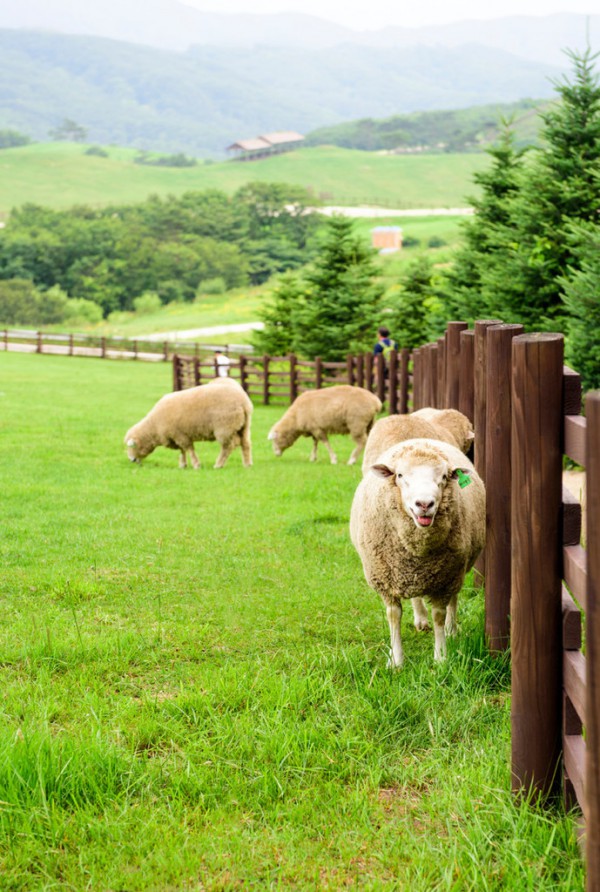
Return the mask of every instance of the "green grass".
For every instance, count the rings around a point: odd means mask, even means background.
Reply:
[[[85,155],[85,145],[59,142],[1,150],[2,186],[0,193],[0,218],[6,218],[11,209],[27,202],[58,208],[66,208],[78,204],[97,206],[141,202],[151,195],[180,194],[184,191],[217,188],[230,193],[252,180],[289,182],[313,189],[316,197],[322,196],[326,203],[368,203],[401,208],[424,207],[430,208],[464,206],[467,202],[465,196],[473,193],[472,174],[488,166],[489,160],[485,154],[448,154],[413,156],[390,156],[331,147],[306,149],[251,163],[222,162],[211,164],[200,163],[193,168],[165,168],[134,164],[135,151],[114,147],[108,147],[109,158]]]
[[[199,443],[200,471],[179,471],[175,451],[158,450],[140,467],[127,463],[122,442],[124,432],[171,386],[167,365],[0,353],[3,521],[0,542],[0,659],[4,678],[0,743],[0,869],[2,890],[223,890],[227,889],[514,890],[582,889],[583,874],[572,820],[557,808],[546,811],[514,802],[509,791],[509,674],[506,660],[489,658],[483,645],[482,595],[467,586],[460,598],[461,629],[444,666],[433,666],[431,636],[414,632],[407,608],[403,626],[407,664],[400,674],[386,670],[387,624],[378,597],[367,586],[348,536],[348,512],[361,471],[344,464],[352,446],[346,437],[333,438],[342,463],[308,462],[309,442],[301,441],[276,460],[265,435],[283,409],[257,406],[253,422],[254,468],[243,469],[238,449],[222,472],[212,469],[218,446]]]

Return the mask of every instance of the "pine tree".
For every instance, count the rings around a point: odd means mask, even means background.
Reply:
[[[481,188],[480,196],[468,198],[474,210],[474,218],[464,223],[462,227],[463,244],[454,255],[452,265],[441,278],[438,292],[444,304],[448,318],[472,321],[490,314],[482,292],[482,273],[493,263],[501,263],[501,258],[494,257],[499,248],[500,236],[510,222],[510,199],[518,191],[518,174],[522,167],[524,150],[514,150],[514,137],[510,122],[503,122],[503,130],[499,144],[486,150],[493,160],[490,168],[474,175],[474,180]]]
[[[585,54],[569,53],[574,68],[573,81],[565,79],[555,85],[561,100],[543,115],[543,146],[530,152],[529,161],[519,175],[519,189],[510,202],[510,220],[497,232],[498,246],[487,267],[481,271],[483,296],[489,312],[507,322],[521,321],[529,328],[561,328],[565,326],[564,307],[561,296],[561,278],[577,267],[578,260],[568,236],[570,224],[595,220],[600,210],[600,87],[593,70],[594,56],[588,50]]]
[[[294,318],[294,342],[297,352],[308,357],[320,356],[327,361],[341,360],[349,353],[365,349],[371,344],[376,328],[382,289],[375,281],[376,270],[373,258],[374,252],[361,238],[355,235],[353,221],[343,217],[333,217],[328,221],[326,235],[313,265],[304,275],[304,299],[297,303]]]
[[[260,352],[275,356],[287,355],[295,350],[295,338],[294,315],[299,303],[303,298],[303,287],[298,276],[291,273],[284,274],[257,315],[264,325],[263,329],[256,332],[253,337],[253,346]]]
[[[399,282],[400,288],[399,295],[391,309],[391,315],[385,318],[399,349],[406,347],[411,348],[419,346],[428,340],[428,329],[427,322],[428,308],[427,301],[432,297],[434,290],[432,285],[433,265],[430,259],[425,255],[421,255],[408,264]]]
[[[600,298],[600,225],[580,226],[573,228],[571,242],[573,251],[578,260],[579,268],[571,272],[570,276],[562,279],[564,304],[569,314],[568,336],[566,343],[566,360],[582,377],[582,383],[584,390],[600,388]]]

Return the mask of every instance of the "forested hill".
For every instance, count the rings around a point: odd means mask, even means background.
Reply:
[[[481,150],[498,139],[503,120],[510,121],[517,147],[534,144],[537,140],[540,123],[539,113],[548,107],[549,101],[524,99],[518,102],[477,106],[461,109],[412,113],[407,115],[397,115],[384,119],[365,118],[315,130],[307,136],[307,145],[334,145],[339,147],[371,151],[384,150],[401,152],[432,151],[459,152]]]
[[[223,157],[226,146],[239,139],[276,130],[295,130],[305,133],[320,127],[367,116],[382,117],[419,110],[461,108],[478,104],[516,101],[524,96],[549,97],[553,91],[550,78],[560,76],[560,70],[549,65],[520,59],[502,51],[479,47],[445,48],[441,47],[379,48],[343,45],[324,50],[266,47],[247,49],[197,47],[186,52],[165,51],[108,39],[0,29],[0,129],[13,128],[36,140],[46,140],[50,132],[68,118],[85,128],[88,141],[167,152],[182,152],[203,157]]]

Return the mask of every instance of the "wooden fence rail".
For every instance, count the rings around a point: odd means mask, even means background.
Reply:
[[[338,384],[349,384],[363,387],[377,394],[390,413],[406,414],[409,410],[411,388],[410,353],[408,349],[392,352],[387,368],[381,354],[348,355],[345,361],[328,362],[317,356],[314,360],[300,360],[293,354],[286,356],[240,356],[231,360],[229,368],[229,375],[239,381],[252,399],[266,405],[288,405],[302,392]],[[173,389],[177,390],[203,383],[217,376],[217,367],[213,359],[184,356],[175,353],[173,357]]]

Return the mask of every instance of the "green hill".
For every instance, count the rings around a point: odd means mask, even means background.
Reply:
[[[464,109],[416,112],[411,114],[397,115],[384,119],[365,118],[315,130],[306,136],[307,144],[312,146],[328,144],[346,148],[374,151],[381,150],[402,152],[419,151],[456,152],[481,150],[498,139],[500,120],[511,120],[517,146],[525,146],[536,142],[540,123],[539,110],[548,107],[548,101],[524,99],[518,102],[469,107]]]
[[[0,153],[3,176],[0,191],[0,217],[6,218],[12,208],[28,203],[66,209],[78,203],[99,206],[139,202],[153,194],[162,195],[217,188],[230,194],[247,182],[255,181],[292,183],[311,189],[316,199],[328,204],[371,204],[391,208],[441,208],[465,206],[468,202],[466,196],[474,193],[472,175],[489,164],[485,153],[394,156],[332,147],[307,148],[260,161],[207,163],[185,168],[158,167],[136,164],[134,150],[106,147],[107,157],[86,154],[86,145],[59,142],[4,149]]]

